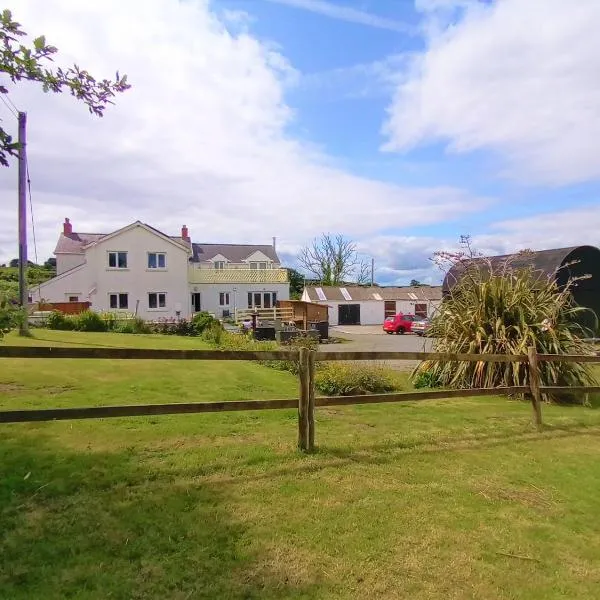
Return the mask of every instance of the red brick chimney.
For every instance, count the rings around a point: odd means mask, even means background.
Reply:
[[[68,235],[72,234],[72,225],[70,222],[69,218],[65,218],[65,220],[63,224],[63,233],[64,235]]]
[[[189,235],[189,231],[187,226],[185,225],[183,225],[181,231],[181,237],[182,237],[184,241],[189,242],[191,241]]]

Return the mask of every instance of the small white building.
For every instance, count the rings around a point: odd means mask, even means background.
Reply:
[[[146,224],[139,221],[108,234],[74,232],[70,220],[66,218],[55,251],[57,266],[57,276],[31,289],[32,302],[90,302],[92,311],[133,313],[147,320],[188,316],[200,311],[207,311],[220,318],[232,315],[236,309],[272,308],[278,300],[289,300],[288,270],[281,268],[274,245],[192,244],[187,226],[182,227],[181,236],[169,236]]]
[[[431,317],[442,301],[442,286],[393,287],[339,286],[309,286],[304,289],[302,297],[303,301],[325,304],[329,305],[329,325],[373,325],[382,324],[386,317],[399,313],[412,314],[423,317]]]

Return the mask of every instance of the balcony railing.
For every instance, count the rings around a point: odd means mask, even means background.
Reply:
[[[250,284],[273,283],[288,283],[288,273],[286,269],[237,269],[198,269],[193,267],[189,269],[189,283],[194,284],[226,284],[245,283]]]

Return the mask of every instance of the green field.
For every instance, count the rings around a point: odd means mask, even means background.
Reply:
[[[539,434],[531,427],[531,406],[515,400],[488,398],[317,409],[317,453],[306,456],[295,451],[297,415],[291,410],[0,425],[0,599],[118,598],[161,599],[356,599],[403,598],[420,599],[552,599],[596,597],[600,582],[600,411],[594,408],[543,406],[545,430]],[[223,362],[0,359],[0,409],[295,397],[298,386],[294,376],[251,363]],[[34,331],[35,339],[21,340],[11,334],[0,344],[57,344],[184,348],[203,348],[196,338]]]

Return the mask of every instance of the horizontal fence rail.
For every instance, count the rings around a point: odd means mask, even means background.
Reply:
[[[35,422],[44,421],[144,416],[261,410],[293,409],[298,407],[298,399],[276,399],[270,400],[228,401],[220,402],[153,404],[127,405],[49,409],[13,410],[0,412],[0,423]],[[409,401],[448,399],[460,397],[478,397],[500,395],[515,395],[529,392],[528,386],[515,387],[486,388],[399,393],[369,394],[354,396],[315,397],[315,405],[319,407],[338,406]]]
[[[165,415],[257,410],[298,409],[298,445],[301,450],[313,450],[315,429],[314,413],[316,407],[344,406],[352,405],[504,395],[523,395],[531,398],[535,425],[542,427],[541,400],[545,394],[587,394],[600,392],[600,386],[540,386],[539,363],[546,362],[600,363],[600,355],[559,355],[537,354],[534,348],[529,348],[526,355],[492,355],[421,352],[317,352],[306,348],[272,351],[188,350],[88,347],[50,347],[0,346],[0,358],[51,359],[171,360],[297,361],[300,384],[299,399],[289,399],[130,405],[0,411],[0,423],[9,423],[79,419]],[[431,360],[452,362],[527,363],[529,385],[488,388],[441,390],[348,396],[315,397],[315,361],[376,361],[380,360]]]

